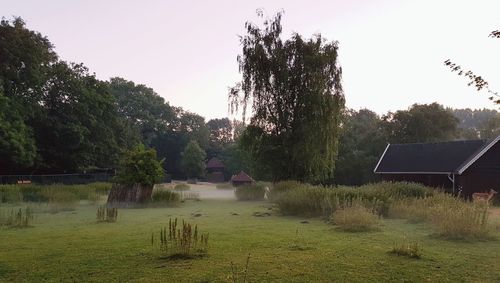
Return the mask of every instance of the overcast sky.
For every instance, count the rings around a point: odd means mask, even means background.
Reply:
[[[63,60],[83,63],[102,80],[119,76],[151,87],[171,104],[197,113],[209,119],[227,116],[227,89],[240,79],[236,57],[242,51],[237,35],[244,35],[244,22],[261,23],[254,12],[261,7],[270,17],[277,11],[284,10],[285,14],[282,22],[286,39],[295,31],[307,38],[318,32],[329,40],[339,40],[340,62],[343,68],[343,83],[348,108],[369,108],[380,114],[401,109],[407,109],[411,104],[436,102],[455,108],[495,108],[484,93],[477,93],[473,87],[468,87],[465,78],[459,77],[442,64],[449,58],[487,79],[493,89],[500,90],[500,39],[488,38],[489,32],[500,28],[500,1],[434,1],[430,0],[400,1],[383,0],[375,1],[327,1],[260,0],[250,1],[220,0],[216,1],[198,0],[171,1],[125,0],[30,0],[0,0],[1,15],[5,17],[20,16],[26,21],[29,29],[37,30],[48,37]]]

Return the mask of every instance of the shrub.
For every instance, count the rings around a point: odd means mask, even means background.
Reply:
[[[422,249],[418,242],[408,242],[404,241],[403,243],[399,244],[394,243],[393,247],[389,252],[389,253],[401,256],[418,259],[422,257]]]
[[[184,183],[179,183],[174,186],[174,189],[178,191],[185,191],[190,189],[190,186],[188,184]]]
[[[220,183],[216,185],[216,188],[219,189],[234,189],[233,185],[230,183]]]
[[[181,198],[180,194],[171,190],[154,189],[152,193],[152,200],[153,204],[162,205],[173,205],[179,202],[180,202]]]
[[[260,183],[255,184],[243,185],[236,188],[235,191],[236,198],[240,201],[252,201],[263,200],[265,195],[265,185]]]
[[[196,224],[193,229],[191,224],[182,220],[182,225],[178,229],[178,222],[176,217],[175,220],[170,219],[167,233],[167,227],[160,229],[159,237],[155,236],[155,232],[151,236],[151,245],[159,249],[163,256],[169,258],[192,258],[196,256],[204,256],[208,251],[208,246],[209,234],[199,232]]]
[[[113,222],[117,222],[118,210],[117,208],[112,208],[103,206],[99,206],[97,210],[97,221],[100,222],[109,222],[107,223]]]
[[[144,145],[140,145],[131,151],[127,152],[124,158],[121,162],[120,169],[116,177],[117,182],[124,185],[131,185],[140,184],[144,186],[151,186],[162,181],[164,172],[161,164],[162,162],[157,160],[156,150],[152,149],[146,149]]]
[[[338,209],[332,214],[331,218],[331,222],[336,225],[338,229],[345,231],[352,232],[359,232],[368,231],[376,229],[376,225],[379,224],[379,218],[377,214],[365,207],[363,205],[360,201],[356,201],[351,204],[347,206]]]

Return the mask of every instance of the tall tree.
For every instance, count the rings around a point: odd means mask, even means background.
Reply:
[[[452,112],[446,109],[442,105],[435,103],[430,104],[415,104],[408,110],[400,110],[393,113],[389,113],[383,117],[385,122],[385,128],[388,132],[389,141],[395,143],[433,142],[447,141],[455,139],[458,135],[458,119],[455,118]]]
[[[204,151],[200,147],[197,142],[193,140],[188,143],[182,154],[182,167],[185,173],[188,178],[196,178],[204,176],[205,166],[205,161],[206,155]]]
[[[101,167],[112,167],[118,162],[120,151],[123,146],[119,137],[122,133],[116,110],[114,97],[110,94],[106,84],[96,79],[94,75],[88,74],[87,68],[80,64],[68,64],[61,61],[53,65],[51,69],[51,75],[48,79],[40,115],[32,122],[35,132],[38,146],[42,160],[41,167],[70,171],[74,171],[96,166]]]
[[[233,130],[231,121],[227,117],[222,119],[212,119],[207,122],[207,126],[210,134],[208,143],[207,152],[208,158],[221,155],[222,151],[231,143],[233,142]]]
[[[386,144],[387,138],[382,128],[382,121],[377,114],[367,109],[362,109],[358,111],[351,110],[346,112],[344,116],[340,141],[339,152],[336,165],[335,176],[333,181],[335,184],[350,185],[360,185],[378,180],[377,176],[372,172]]]
[[[139,132],[142,138],[142,142],[150,146],[153,140],[163,133],[172,129],[175,125],[175,110],[160,96],[151,88],[140,84],[136,84],[132,81],[128,81],[122,78],[115,77],[110,79],[109,84],[111,92],[117,100],[118,112],[124,120],[128,122],[135,130]]]
[[[288,40],[281,40],[282,27],[281,22],[282,14],[278,13],[274,18],[265,20],[263,29],[249,22],[245,26],[248,34],[239,38],[244,50],[238,58],[239,67],[243,80],[230,90],[229,96],[232,112],[237,111],[241,105],[245,117],[247,105],[251,100],[253,113],[249,125],[242,137],[242,143],[261,167],[272,174],[274,180],[291,179],[318,182],[331,178],[334,170],[338,144],[340,117],[344,107],[344,98],[341,82],[341,69],[338,63],[338,42],[327,43],[319,34],[310,39],[305,40],[299,34],[295,34]],[[262,17],[262,13],[257,13]]]

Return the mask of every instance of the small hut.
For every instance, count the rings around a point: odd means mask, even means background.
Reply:
[[[247,184],[251,184],[255,182],[250,176],[243,171],[240,171],[240,173],[236,175],[233,175],[231,179],[231,182],[234,187]]]
[[[214,157],[208,161],[206,165],[207,177],[207,181],[209,182],[216,183],[220,183],[225,182],[224,172],[225,168],[224,164],[218,159],[218,158]]]

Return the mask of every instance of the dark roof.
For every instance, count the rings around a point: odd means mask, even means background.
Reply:
[[[235,175],[232,176],[231,181],[242,182],[253,182],[254,180],[247,174],[243,171],[242,170],[239,174]]]
[[[223,168],[225,167],[223,163],[218,159],[216,157],[212,157],[207,163],[206,168]]]
[[[393,144],[388,145],[374,171],[376,173],[428,173],[432,174],[441,173],[458,173],[464,167],[471,166],[467,164],[481,154],[483,154],[485,149],[492,143],[485,140],[467,140],[465,141],[458,141],[434,143]]]

